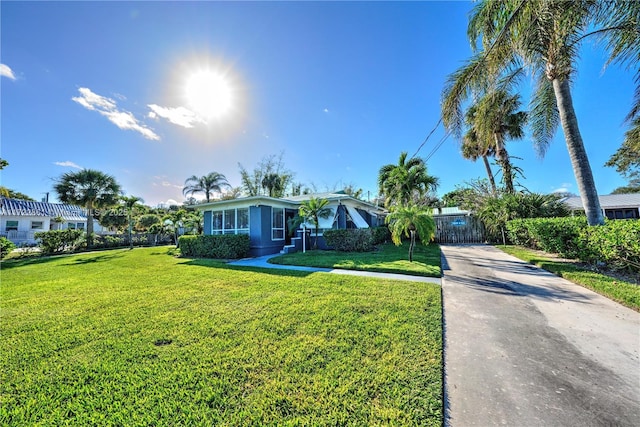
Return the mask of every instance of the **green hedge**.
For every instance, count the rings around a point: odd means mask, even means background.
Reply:
[[[374,233],[371,229],[367,228],[365,229],[354,229],[326,230],[323,234],[327,245],[338,251],[351,252],[366,252],[374,250]]]
[[[0,259],[2,259],[5,257],[12,251],[16,248],[16,245],[11,241],[5,237],[0,237]]]
[[[179,237],[179,245],[182,256],[226,259],[236,259],[248,256],[250,248],[250,239],[248,235],[185,235]]]
[[[51,254],[60,253],[66,251],[74,251],[86,244],[85,234],[83,230],[66,229],[64,230],[55,230],[40,232],[36,232],[34,236],[38,241],[38,245],[41,247],[43,254]]]
[[[640,220],[605,220],[605,226],[588,227],[585,217],[572,217],[570,218],[548,218],[522,219],[509,221],[506,226],[509,240],[515,244],[552,253],[556,253],[564,257],[575,259],[593,264],[604,263],[612,267],[625,269],[633,271],[640,271]]]
[[[379,226],[371,229],[373,234],[373,241],[374,245],[378,245],[384,243],[391,242],[391,234],[389,228],[386,226]]]

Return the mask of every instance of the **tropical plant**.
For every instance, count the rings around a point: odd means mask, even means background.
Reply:
[[[231,188],[226,178],[223,174],[214,171],[205,176],[199,177],[195,175],[192,176],[185,181],[185,185],[183,189],[183,195],[188,196],[197,193],[204,193],[206,202],[210,202],[211,196],[215,193],[221,193],[223,188]]]
[[[128,235],[129,245],[130,249],[133,249],[132,229],[133,227],[133,217],[132,219],[134,209],[141,203],[145,202],[141,197],[133,196],[122,196],[121,201],[125,209],[126,213],[127,222],[128,228]]]
[[[0,186],[0,194],[8,198],[31,201],[35,201],[34,199],[25,194],[8,188],[3,186]]]
[[[284,192],[283,182],[284,180],[282,176],[276,173],[268,173],[262,178],[261,184],[266,193],[270,197],[282,197]]]
[[[409,206],[400,206],[393,208],[389,215],[385,218],[385,222],[389,225],[393,243],[397,246],[401,246],[403,236],[410,238],[409,252],[408,256],[411,263],[413,260],[413,252],[415,245],[416,233],[424,245],[428,245],[434,235],[436,229],[436,225],[430,213],[422,207],[415,205]]]
[[[262,159],[252,172],[244,168],[242,164],[238,164],[240,171],[241,181],[243,190],[247,196],[256,196],[266,194],[272,197],[283,197],[288,186],[293,184],[294,173],[285,168],[283,158],[284,153],[282,152],[278,155],[270,155]]]
[[[466,159],[475,162],[478,158],[482,158],[486,170],[487,176],[493,192],[497,193],[495,178],[488,159],[489,156],[495,156],[495,147],[492,145],[481,144],[476,131],[472,125],[475,114],[476,108],[470,107],[467,111],[465,122],[470,125],[469,128],[463,138],[461,148],[462,156]]]
[[[486,157],[489,152],[494,153],[497,160],[502,170],[502,179],[507,193],[514,193],[515,189],[513,184],[514,172],[505,143],[508,139],[522,139],[524,135],[524,127],[527,121],[527,113],[523,111],[517,111],[520,106],[520,95],[510,95],[506,90],[498,90],[485,93],[477,102],[468,109],[465,119],[469,129],[463,140],[466,144],[475,144],[478,152],[483,156],[489,177],[495,193],[495,185]]]
[[[426,165],[423,159],[417,157],[407,158],[407,152],[402,152],[400,156],[397,164],[389,164],[384,166],[379,170],[378,179],[379,192],[384,196],[386,206],[406,205],[431,191],[436,191],[438,184],[438,178],[428,175]]]
[[[571,96],[571,85],[580,42],[590,35],[595,35],[606,41],[610,53],[609,62],[628,63],[631,67],[638,62],[640,47],[640,33],[637,29],[640,15],[639,2],[614,1],[610,2],[585,1],[505,0],[501,1],[481,1],[474,9],[469,22],[468,35],[475,54],[468,62],[449,77],[443,94],[442,111],[444,124],[450,129],[460,128],[462,120],[462,104],[472,93],[483,92],[496,83],[509,87],[525,66],[537,81],[530,114],[530,121],[538,152],[543,155],[560,122],[564,131],[566,144],[587,216],[589,225],[600,225],[604,222],[591,169],[579,128]]]
[[[332,209],[328,207],[329,201],[326,199],[311,197],[310,199],[302,202],[299,208],[299,216],[314,225],[315,229],[315,239],[313,248],[317,250],[320,218],[327,218],[333,213]]]
[[[68,172],[62,175],[56,182],[54,186],[54,190],[57,194],[60,201],[85,208],[87,217],[87,247],[91,249],[93,241],[93,220],[94,210],[112,206],[116,204],[119,198],[122,189],[113,176],[104,173],[96,170],[88,169],[84,169],[76,172]]]
[[[176,247],[177,249],[179,246],[179,238],[181,234],[182,229],[184,228],[185,222],[188,216],[188,212],[183,209],[178,209],[180,210],[171,211],[163,217],[163,222],[165,230],[171,232],[174,236]]]

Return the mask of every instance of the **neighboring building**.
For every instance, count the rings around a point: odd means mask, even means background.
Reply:
[[[291,236],[287,221],[295,217],[302,202],[308,200],[312,197],[328,200],[331,213],[327,219],[320,219],[318,235],[318,246],[322,248],[326,247],[322,235],[326,229],[366,228],[384,225],[385,210],[374,205],[352,197],[342,192],[298,196],[285,198],[273,198],[265,196],[257,196],[211,202],[198,205],[196,208],[204,212],[204,235],[229,234],[249,234],[251,241],[250,255],[254,256],[302,250],[302,229],[294,230],[295,234]],[[309,237],[314,236],[315,228],[312,224],[305,224]],[[305,242],[309,248],[309,242]]]
[[[61,229],[77,229],[86,230],[87,217],[85,211],[80,207],[66,204],[30,201],[0,197],[0,236],[6,237],[17,245],[30,244],[36,243],[34,236],[35,232]],[[98,233],[102,230],[98,223],[94,220],[94,232]]]
[[[629,194],[616,194],[599,196],[599,201],[605,217],[611,219],[636,219],[640,218],[640,193],[631,193]],[[575,212],[584,211],[584,209],[581,198],[578,195],[561,200],[568,206],[571,211]]]

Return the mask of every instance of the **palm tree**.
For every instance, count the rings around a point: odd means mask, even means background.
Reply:
[[[609,62],[626,62],[632,65],[638,62],[640,47],[640,36],[637,30],[640,13],[638,2],[615,1],[609,2],[587,1],[505,0],[499,1],[482,1],[474,8],[467,31],[472,45],[478,49],[467,64],[451,75],[445,88],[442,105],[443,121],[449,129],[459,128],[462,120],[461,105],[473,91],[484,90],[496,82],[512,85],[514,72],[525,67],[538,82],[532,100],[531,121],[535,143],[542,156],[560,123],[562,126],[568,151],[589,224],[598,225],[604,222],[591,169],[579,128],[571,96],[571,85],[580,42],[590,35],[595,35],[606,41],[611,52]],[[499,78],[506,75],[506,80]]]
[[[396,246],[401,246],[403,236],[410,238],[409,255],[409,261],[413,262],[413,252],[415,245],[416,233],[424,245],[428,245],[430,241],[433,237],[436,229],[435,223],[430,213],[426,210],[416,205],[409,206],[401,206],[393,208],[390,214],[385,218],[385,222],[389,225],[393,241]]]
[[[482,158],[493,193],[497,194],[497,189],[493,172],[488,159],[489,156],[495,156],[495,147],[492,143],[488,145],[480,143],[477,132],[473,125],[476,114],[477,108],[474,105],[467,110],[465,117],[465,123],[469,126],[467,131],[462,140],[461,152],[463,157],[474,162],[479,158]]]
[[[128,229],[128,236],[130,249],[133,249],[132,232],[133,223],[132,220],[132,213],[136,206],[140,203],[144,203],[144,200],[142,198],[135,196],[122,196],[121,200],[126,210],[127,215]]]
[[[503,172],[503,180],[506,192],[512,195],[515,191],[513,180],[513,168],[505,144],[506,140],[513,139],[522,139],[524,135],[524,129],[527,119],[527,113],[523,111],[516,111],[520,106],[519,95],[510,95],[504,90],[496,90],[485,94],[467,111],[466,122],[471,128],[480,147],[494,151],[497,160]]]
[[[283,182],[283,177],[276,173],[267,173],[263,178],[261,182],[262,187],[266,190],[269,197],[281,197],[284,191]]]
[[[313,248],[317,250],[317,245],[319,229],[319,218],[327,218],[332,214],[332,210],[327,207],[330,202],[326,199],[311,197],[310,199],[302,202],[299,208],[299,215],[315,226],[315,239]]]
[[[76,172],[69,172],[64,174],[59,178],[54,186],[54,190],[57,194],[60,201],[85,208],[87,213],[87,247],[91,249],[93,241],[93,220],[94,210],[115,205],[121,192],[121,187],[112,176],[96,170],[88,169],[84,169]]]
[[[407,152],[401,152],[399,159],[398,164],[389,164],[382,167],[379,172],[378,180],[379,192],[385,199],[385,206],[400,205],[406,205],[413,200],[415,196],[421,197],[431,191],[435,191],[438,185],[438,178],[428,175],[426,165],[423,159],[417,157],[413,157],[407,160]]]
[[[214,193],[220,193],[223,188],[229,188],[231,187],[226,178],[223,174],[214,171],[205,176],[199,177],[195,175],[192,176],[185,181],[185,185],[183,189],[183,195],[187,196],[191,194],[200,193],[204,193],[205,195],[206,202],[210,202],[211,196]]]

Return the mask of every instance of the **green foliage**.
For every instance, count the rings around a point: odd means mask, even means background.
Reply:
[[[3,186],[0,186],[0,194],[8,198],[23,200],[31,201],[35,201],[34,199],[23,193],[7,188]]]
[[[43,254],[53,254],[68,251],[74,251],[81,247],[85,242],[83,238],[85,233],[81,230],[66,229],[64,230],[55,230],[40,232],[36,232],[34,236],[42,250]]]
[[[248,235],[200,235],[198,236],[190,235],[179,236],[179,245],[182,256],[227,259],[236,259],[248,256],[250,248],[250,239]]]
[[[329,201],[326,199],[311,197],[310,199],[302,202],[299,208],[299,216],[310,222],[314,226],[315,230],[314,248],[317,248],[317,244],[319,228],[319,222],[320,218],[328,218],[333,211],[328,207]]]
[[[251,173],[239,163],[239,166],[243,191],[248,196],[267,195],[273,197],[283,197],[287,189],[291,186],[293,192],[295,192],[293,180],[294,176],[293,172],[285,168],[283,159],[284,151],[277,155],[271,155],[264,157]]]
[[[379,170],[378,181],[379,193],[385,197],[385,206],[395,206],[406,205],[410,203],[415,203],[428,193],[437,189],[438,183],[438,179],[428,174],[426,164],[423,159],[416,157],[408,158],[407,152],[401,152],[398,163],[385,165]]]
[[[115,250],[64,257],[4,262],[0,290],[0,334],[4,343],[0,355],[0,424],[15,426],[122,426],[296,426],[442,426],[443,417],[442,384],[442,305],[439,285],[338,275],[228,267],[214,260],[192,260],[167,256],[168,248],[146,248],[132,251]]]
[[[605,263],[614,268],[627,269],[631,271],[640,271],[640,220],[606,220],[604,226],[591,227],[587,225],[586,217],[572,217],[570,218],[544,218],[509,221],[507,225],[509,239],[515,244],[559,254],[564,257],[591,263]]]
[[[389,228],[393,242],[397,245],[401,245],[403,236],[409,238],[414,231],[425,246],[428,245],[434,235],[436,228],[435,223],[430,213],[418,206],[410,206],[408,207],[399,207],[395,209],[386,217],[385,221],[389,224]]]
[[[223,188],[229,188],[231,187],[226,178],[223,174],[214,171],[209,173],[210,174],[200,177],[194,175],[190,177],[185,181],[185,185],[183,189],[183,195],[188,196],[197,193],[204,193],[206,202],[210,202],[212,194],[217,193],[221,193]]]
[[[391,238],[391,234],[389,228],[385,226],[372,227],[373,241],[373,245],[377,245],[389,242]]]
[[[323,235],[328,246],[338,251],[349,252],[366,252],[374,250],[374,241],[372,229],[365,228],[367,229],[344,229],[338,230],[334,229],[325,231]]]
[[[135,228],[141,231],[148,231],[155,225],[161,224],[161,218],[156,214],[147,214],[140,216],[137,220]]]
[[[16,248],[15,244],[11,241],[5,237],[0,237],[0,259],[4,259],[8,254]]]

